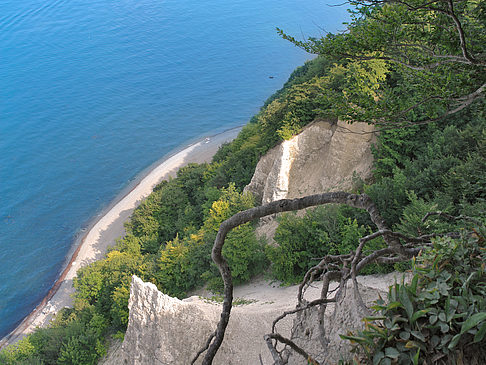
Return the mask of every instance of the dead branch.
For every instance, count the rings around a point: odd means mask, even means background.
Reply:
[[[366,210],[377,227],[378,231],[361,238],[357,249],[349,254],[333,255],[327,255],[316,265],[307,271],[302,282],[299,286],[296,309],[285,312],[274,321],[272,327],[272,333],[264,336],[276,364],[285,364],[276,348],[278,342],[288,346],[303,356],[309,358],[307,353],[293,342],[276,332],[276,323],[288,315],[299,313],[312,307],[319,306],[318,314],[321,343],[324,349],[327,344],[324,323],[324,315],[328,303],[337,302],[349,279],[353,281],[355,299],[363,309],[367,309],[362,300],[359,292],[356,278],[360,271],[372,262],[381,263],[394,263],[401,262],[419,254],[421,250],[431,244],[431,239],[438,236],[448,234],[433,234],[411,237],[389,229],[372,200],[365,194],[357,195],[344,192],[332,192],[330,193],[318,194],[296,199],[284,199],[237,213],[221,224],[214,243],[212,253],[212,258],[220,271],[224,284],[224,300],[220,320],[215,331],[208,339],[204,347],[198,353],[193,360],[192,365],[202,353],[206,352],[202,364],[211,364],[223,340],[225,332],[231,314],[233,295],[233,286],[231,272],[227,262],[222,255],[222,250],[226,236],[232,229],[242,224],[270,215],[282,212],[293,211],[324,204],[344,204],[349,206]],[[316,280],[322,280],[321,298],[307,303],[304,297],[305,290]],[[363,253],[366,243],[381,236],[387,247],[375,251],[363,257]],[[424,217],[423,221],[433,215],[439,215],[449,219],[466,219],[470,217],[454,217],[442,212],[432,212]],[[338,287],[332,291],[335,295],[328,297],[330,293],[329,288],[331,281],[339,281]]]
[[[308,362],[312,364],[319,365],[319,363],[310,356],[307,352],[292,341],[276,333],[272,333],[264,336],[265,341],[266,341],[269,348],[275,348],[271,342],[272,339],[274,339],[289,346],[296,352],[305,358]],[[273,365],[279,364],[283,364],[283,363],[279,356]],[[272,354],[275,351],[271,350]]]
[[[445,218],[449,220],[455,220],[455,221],[459,220],[463,220],[471,222],[478,226],[485,227],[483,223],[477,219],[467,216],[463,215],[457,216],[453,216],[445,212],[439,211],[433,211],[435,212],[430,212],[425,215],[422,219],[422,223],[424,223],[429,217],[434,216],[439,216]]]
[[[206,351],[206,354],[203,360],[203,364],[211,364],[213,359],[222,343],[231,312],[233,296],[233,284],[230,269],[226,260],[222,255],[222,250],[226,236],[230,230],[240,225],[262,217],[282,212],[299,210],[313,206],[328,204],[344,204],[353,207],[367,210],[371,219],[378,229],[384,232],[382,236],[387,245],[392,248],[393,252],[404,258],[409,257],[408,249],[402,246],[399,239],[388,233],[389,229],[372,200],[365,194],[359,195],[342,192],[329,192],[331,193],[318,194],[292,200],[286,199],[273,202],[238,213],[222,223],[216,237],[212,252],[212,259],[218,267],[224,282],[224,296],[223,307],[220,320],[216,329],[215,335]],[[342,273],[338,271],[335,275],[331,273],[327,277],[330,281],[338,277],[342,277]]]
[[[336,302],[335,301],[334,299],[321,298],[310,302],[304,306],[297,306],[296,309],[287,311],[284,312],[273,321],[272,326],[272,333],[275,333],[276,324],[281,320],[287,316],[302,311],[306,310],[314,306],[332,302]]]

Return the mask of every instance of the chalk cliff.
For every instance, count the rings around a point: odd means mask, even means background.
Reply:
[[[262,157],[257,165],[253,178],[245,190],[253,193],[263,204],[273,201],[286,198],[296,198],[322,192],[351,189],[354,175],[366,179],[370,177],[373,158],[371,151],[371,146],[374,142],[373,126],[363,123],[347,124],[341,121],[333,122],[319,120],[310,124],[298,135],[279,144]]]
[[[194,356],[204,344],[217,325],[221,312],[221,305],[195,296],[184,300],[173,298],[162,293],[152,283],[145,283],[135,275],[132,280],[129,304],[129,322],[127,331],[122,345],[116,347],[101,363],[105,365],[117,365],[128,364],[132,365],[169,364],[183,365],[189,364]],[[234,306],[223,344],[215,359],[214,364],[260,364],[260,355],[265,363],[271,363],[271,356],[263,340],[263,336],[270,331],[272,321],[287,308],[295,299],[294,290],[290,295],[287,289],[281,290],[266,283],[262,285],[247,285],[245,293],[240,293],[247,301],[245,305]],[[292,323],[290,319],[282,323],[281,330],[289,334]]]
[[[211,332],[215,330],[221,311],[221,305],[196,296],[183,300],[170,297],[162,293],[151,283],[145,283],[134,275],[132,282],[129,306],[130,312],[128,329],[122,344],[118,343],[113,346],[108,356],[101,361],[101,365],[166,365],[173,364],[180,365],[189,364],[196,353],[201,348]],[[260,355],[264,364],[273,364],[272,358],[263,340],[264,334],[270,333],[273,320],[285,311],[295,309],[298,286],[283,287],[270,284],[264,280],[258,280],[235,289],[235,298],[244,299],[246,303],[233,308],[223,344],[214,361],[215,365],[232,364],[251,365],[260,364]],[[293,326],[292,315],[279,322],[277,329],[282,335],[293,338],[296,343],[303,345],[314,356],[323,363],[336,363],[340,358],[340,351],[348,351],[348,344],[340,340],[339,335],[360,326],[362,313],[354,304],[352,298],[353,292],[349,285],[346,294],[341,299],[337,308],[330,304],[326,313],[326,326],[329,336],[329,348],[333,350],[324,354],[320,340],[315,311],[309,311],[301,315],[299,324]],[[388,274],[357,277],[364,302],[369,303],[383,295],[389,285],[401,278],[401,274]],[[310,301],[319,298],[320,294],[319,284],[306,290],[306,299]],[[291,356],[288,364],[306,364],[300,356]],[[338,285],[333,282],[331,289]]]

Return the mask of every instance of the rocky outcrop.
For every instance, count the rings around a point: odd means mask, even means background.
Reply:
[[[134,275],[132,282],[129,306],[130,312],[128,329],[122,344],[118,343],[113,344],[107,357],[101,361],[100,365],[132,365],[189,364],[192,358],[203,345],[211,332],[215,329],[221,313],[221,305],[196,296],[183,300],[176,299],[163,294],[152,283],[145,283]],[[222,346],[214,360],[214,364],[229,364],[251,365],[260,364],[260,355],[265,365],[274,363],[263,339],[264,334],[271,332],[272,321],[285,311],[295,309],[298,286],[282,287],[261,279],[236,288],[234,298],[245,304],[234,307]],[[331,351],[323,352],[320,339],[315,310],[304,312],[299,318],[299,322],[293,324],[291,315],[278,323],[277,329],[280,334],[290,337],[323,363],[336,363],[341,357],[340,352],[346,353],[349,349],[348,344],[339,338],[339,334],[346,333],[347,329],[361,328],[362,324],[361,318],[362,312],[354,305],[353,292],[349,286],[336,309],[331,303],[327,309],[325,322]],[[395,280],[401,280],[401,274],[358,276],[362,298],[366,303],[370,303],[377,298],[379,293],[383,296],[387,289]],[[317,283],[306,290],[306,299],[310,301],[320,297],[320,288]],[[302,364],[302,357],[291,356],[288,364]],[[335,288],[338,283],[332,283],[331,289]]]
[[[365,123],[359,123],[347,124],[341,121],[333,122],[319,120],[310,124],[298,135],[289,140],[284,141],[269,151],[262,157],[257,165],[253,178],[245,190],[253,193],[262,204],[285,198],[296,198],[323,192],[339,190],[347,190],[352,187],[354,175],[365,180],[370,177],[373,158],[371,151],[371,146],[375,141],[373,132],[374,127]]]
[[[122,346],[109,354],[101,363],[105,365],[119,365],[126,364],[135,365],[190,364],[191,360],[215,329],[221,313],[221,305],[196,297],[180,300],[163,294],[152,283],[145,283],[135,275],[132,280],[129,304],[129,323]],[[218,364],[260,364],[259,355],[267,363],[271,363],[271,357],[263,340],[263,335],[270,332],[272,321],[290,305],[278,303],[278,295],[272,300],[249,300],[247,305],[233,308],[230,324],[227,329],[224,342],[213,363]],[[292,324],[290,319],[283,323],[283,331],[289,333]],[[293,300],[294,294],[288,299]]]

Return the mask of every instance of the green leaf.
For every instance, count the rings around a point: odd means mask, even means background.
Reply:
[[[419,358],[420,354],[420,348],[418,348],[416,353],[413,358],[413,365],[418,365]]]
[[[385,354],[388,358],[397,359],[399,359],[398,358],[400,354],[398,350],[396,348],[392,347],[387,347],[385,350]]]
[[[373,357],[373,365],[378,365],[380,362],[385,356],[385,355],[382,351],[378,351]]]
[[[400,307],[402,307],[402,304],[400,302],[396,301],[392,302],[391,302],[387,305],[386,309],[389,310],[390,310]]]
[[[440,342],[440,337],[436,335],[433,335],[430,342],[431,342],[432,347],[436,347]]]
[[[437,321],[438,320],[438,316],[437,315],[433,315],[431,316],[430,316],[429,320],[430,324],[434,325]]]
[[[403,340],[409,340],[410,336],[410,332],[405,331],[401,331],[399,335],[399,337]]]
[[[476,334],[474,338],[474,343],[482,341],[486,333],[486,323],[484,323],[480,326],[479,330]]]
[[[339,336],[343,339],[353,341],[359,343],[367,342],[367,339],[363,337],[354,336],[340,335]]]
[[[462,334],[458,334],[454,336],[448,346],[448,349],[452,350],[457,344],[460,339],[461,335]]]
[[[464,322],[461,328],[461,334],[466,332],[470,329],[476,326],[483,321],[486,320],[486,312],[481,312],[473,315]]]
[[[418,278],[419,280],[418,274],[414,275],[414,276],[410,285],[410,288],[413,294],[415,295],[417,294],[417,290]]]
[[[412,316],[414,311],[412,302],[411,301],[408,295],[406,288],[403,286],[401,286],[399,292],[399,298],[405,309],[410,320]]]
[[[449,327],[446,323],[440,322],[439,325],[440,329],[442,333],[446,333],[448,332],[450,328]]]
[[[411,331],[411,334],[415,337],[423,342],[427,341],[426,340],[424,336],[421,332],[417,331]]]
[[[429,308],[427,309],[420,310],[414,313],[411,318],[410,321],[412,324],[416,322],[416,321],[427,313],[432,309]]]
[[[385,316],[367,316],[369,317],[364,317],[363,320],[370,321],[380,320],[384,320],[388,318]]]

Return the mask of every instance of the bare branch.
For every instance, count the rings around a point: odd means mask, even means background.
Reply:
[[[298,305],[294,310],[285,311],[273,321],[272,326],[272,333],[276,333],[275,329],[278,322],[287,316],[293,314],[297,313],[304,310],[308,309],[317,305],[332,303],[336,301],[334,298],[329,299],[325,298],[321,298],[310,302],[304,306],[303,307]]]
[[[200,349],[191,362],[191,365],[194,365],[197,360],[201,354],[205,352],[208,348],[215,335],[215,332],[213,332],[209,337],[204,347]]]
[[[463,215],[457,216],[453,216],[445,212],[440,211],[436,211],[434,212],[430,212],[425,215],[422,219],[422,223],[424,223],[429,217],[437,215],[441,217],[445,218],[449,220],[464,220],[469,221],[479,226],[484,227],[484,224],[480,221],[474,218],[467,216]]]
[[[220,320],[217,327],[214,340],[210,345],[203,360],[203,364],[207,365],[211,364],[213,359],[222,343],[231,312],[233,295],[233,284],[230,269],[227,262],[222,255],[222,250],[226,236],[230,230],[242,224],[273,214],[282,212],[299,210],[313,206],[333,203],[336,204],[345,204],[353,207],[367,210],[373,222],[379,229],[388,230],[386,223],[380,215],[377,208],[370,198],[365,194],[359,195],[342,192],[329,192],[331,193],[318,194],[290,200],[286,199],[281,200],[247,210],[236,214],[221,224],[215,240],[212,252],[212,259],[218,267],[224,282],[224,296],[223,307]],[[405,248],[400,244],[399,240],[385,234],[384,239],[387,244],[394,248],[395,252],[403,252],[405,255]]]
[[[272,342],[272,340],[270,337],[266,336],[264,336],[264,339],[271,354],[274,361],[274,364],[272,365],[284,365],[284,363],[281,358]]]
[[[320,365],[318,364],[320,363],[315,360],[304,350],[292,341],[291,340],[284,337],[277,333],[274,333],[266,335],[265,334],[264,338],[267,343],[268,344],[271,339],[274,339],[289,346],[290,347],[296,352],[302,356],[309,362],[313,364]],[[276,363],[280,365],[281,362]]]

